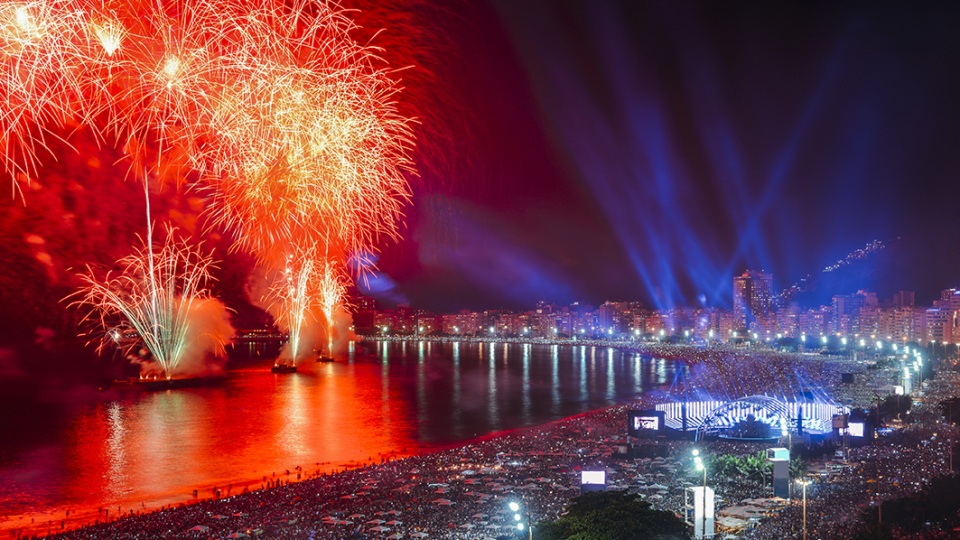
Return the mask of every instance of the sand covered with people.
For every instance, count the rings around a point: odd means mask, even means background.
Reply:
[[[291,476],[279,476],[250,491],[233,489],[194,503],[150,511],[111,514],[108,523],[99,522],[52,535],[56,538],[83,539],[135,539],[160,538],[193,539],[252,537],[291,539],[328,538],[386,539],[419,538],[483,539],[515,534],[519,523],[557,519],[580,492],[580,473],[584,470],[606,470],[608,489],[635,491],[656,508],[682,514],[685,488],[702,482],[702,475],[694,470],[691,451],[696,448],[703,454],[748,455],[774,445],[728,441],[696,442],[685,440],[646,442],[665,446],[666,458],[629,459],[617,450],[626,444],[628,410],[651,405],[655,393],[640,402],[624,404],[536,427],[485,437],[437,452],[398,459],[391,458],[335,474],[319,474],[301,469]],[[957,430],[945,423],[935,406],[944,399],[955,397],[960,381],[952,370],[925,384],[924,393],[911,412],[919,419],[881,438],[881,445],[851,449],[847,463],[828,475],[811,475],[807,495],[807,524],[813,538],[845,538],[861,510],[876,502],[878,489],[883,500],[917,489],[925,480],[948,471],[950,440],[957,440]],[[755,502],[756,513],[742,517],[745,539],[801,538],[802,510],[799,498],[772,504]],[[744,502],[771,496],[770,487],[750,479],[709,477],[707,483],[717,490],[719,515],[726,508],[742,508]],[[752,380],[743,389],[775,383],[767,378],[795,372],[804,355],[763,355],[761,359],[781,365],[748,374],[729,372],[729,376]],[[860,364],[831,359],[803,372],[809,384],[821,384],[826,393],[840,391],[839,374]],[[886,370],[859,369],[858,383],[865,403],[875,402],[876,383],[893,377]],[[522,520],[518,522],[508,508],[510,502],[521,503]],[[692,362],[713,363],[713,351]],[[808,463],[811,469],[824,470],[823,464]]]

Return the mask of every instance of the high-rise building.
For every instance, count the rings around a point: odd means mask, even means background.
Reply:
[[[760,319],[767,321],[773,313],[773,297],[772,274],[748,270],[741,275],[734,277],[733,282],[734,293],[733,298],[733,309],[735,319],[740,328],[749,328],[750,323]]]
[[[800,308],[794,304],[780,308],[776,311],[777,325],[777,332],[786,337],[798,337],[800,334]]]
[[[912,291],[901,291],[893,294],[893,308],[910,308],[914,306],[915,302],[915,293]]]
[[[607,301],[597,309],[597,313],[601,330],[606,333],[614,333],[618,334],[626,330],[626,316],[629,311],[627,302],[613,302]]]
[[[866,305],[867,297],[863,294],[859,293],[852,295],[837,295],[833,297],[832,302],[831,325],[831,333],[835,333],[844,336],[852,335],[858,333],[853,330],[856,325],[856,318],[860,310]]]
[[[826,307],[815,310],[812,309],[799,314],[799,323],[801,335],[816,337],[828,334],[831,309]]]

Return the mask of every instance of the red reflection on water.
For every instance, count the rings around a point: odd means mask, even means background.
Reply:
[[[9,503],[13,511],[0,519],[2,530],[21,529],[45,533],[51,525],[58,530],[68,508],[71,512],[67,528],[103,518],[97,509],[106,508],[114,518],[118,510],[125,513],[193,500],[192,490],[197,489],[200,497],[211,497],[218,486],[223,495],[261,487],[264,478],[296,481],[298,465],[306,476],[380,461],[382,456],[415,452],[425,446],[417,441],[413,415],[399,385],[392,389],[381,377],[380,367],[374,363],[328,363],[303,366],[297,374],[271,374],[267,368],[233,372],[216,386],[120,395],[116,401],[92,404],[71,419],[59,437],[61,453],[44,466],[40,479]]]

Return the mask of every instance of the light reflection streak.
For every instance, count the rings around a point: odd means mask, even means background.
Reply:
[[[554,344],[551,348],[551,370],[552,374],[551,395],[551,413],[555,415],[559,415],[560,407],[560,398],[559,361],[558,346]],[[574,349],[571,360],[575,361],[576,356],[576,352]]]
[[[639,393],[643,390],[642,385],[642,381],[641,377],[642,373],[642,357],[638,354],[634,353],[633,364],[633,393]]]
[[[582,383],[586,393],[586,389],[592,387],[596,380],[597,347],[592,347],[590,351],[590,356],[589,363],[584,365],[585,373],[585,381]],[[584,393],[581,399],[587,399],[588,394]]]
[[[459,438],[463,436],[461,395],[460,351],[460,342],[453,342],[453,356],[453,411],[454,435]]]
[[[530,384],[530,344],[525,344],[522,348],[522,363],[523,367],[522,388],[522,417],[524,424],[528,424],[532,422],[531,413]]]
[[[127,479],[128,461],[125,449],[126,447],[127,430],[124,423],[123,409],[121,404],[114,402],[109,405],[107,411],[109,423],[109,433],[106,451],[109,463],[108,476],[109,491],[113,497],[120,497],[125,494],[127,486]]]
[[[420,342],[418,349],[417,384],[417,411],[418,425],[422,425],[428,421],[428,410],[426,382],[426,369],[425,360],[424,343]]]
[[[488,377],[488,420],[491,428],[496,429],[500,427],[496,376],[497,378],[495,355],[495,347],[489,346]]]
[[[302,455],[307,453],[310,446],[305,437],[307,422],[306,408],[304,402],[306,396],[302,379],[304,375],[296,372],[290,378],[289,391],[281,394],[279,404],[282,411],[282,428],[276,431],[276,446],[291,454]]]
[[[612,348],[608,349],[607,370],[607,399],[613,401],[616,397],[615,386],[614,363],[614,352]],[[622,353],[621,358],[622,360]]]
[[[588,394],[587,389],[586,357],[584,356],[580,358],[579,367],[579,376],[578,380],[579,396],[579,400],[585,400]]]

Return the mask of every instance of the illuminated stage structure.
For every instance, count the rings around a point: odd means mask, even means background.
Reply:
[[[761,395],[754,395],[730,401],[711,400],[666,402],[656,405],[654,411],[632,411],[631,415],[630,436],[642,438],[646,436],[686,436],[691,432],[695,433],[695,440],[714,439],[731,439],[747,441],[768,442],[777,440],[790,434],[799,435],[827,435],[833,432],[832,418],[836,415],[849,413],[847,408],[835,402],[818,400],[789,400]],[[655,425],[656,429],[644,428]],[[663,419],[659,423],[652,419]]]

